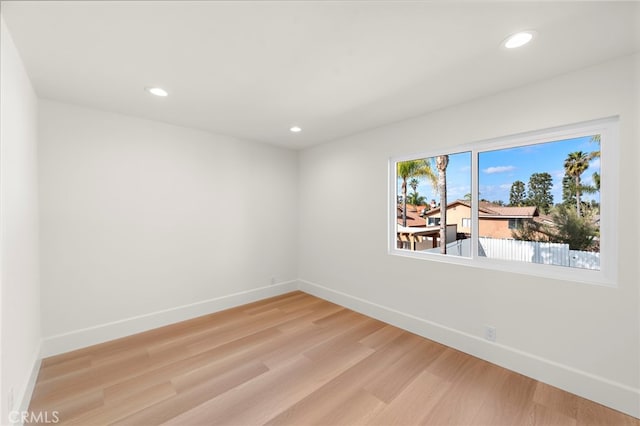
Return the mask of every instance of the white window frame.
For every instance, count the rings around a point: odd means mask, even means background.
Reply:
[[[389,159],[389,169],[388,254],[393,255],[474,267],[511,272],[548,278],[614,287],[617,287],[618,241],[617,211],[619,204],[619,117],[610,117],[584,122],[479,141],[452,148],[394,157]],[[603,178],[600,193],[600,270],[595,270],[486,258],[478,255],[478,219],[477,200],[479,175],[478,166],[478,157],[481,152],[565,140],[589,135],[601,134],[601,149],[600,168]],[[453,154],[471,151],[471,193],[476,195],[473,200],[471,211],[471,253],[470,257],[411,251],[397,248],[397,184],[396,171],[398,162]]]

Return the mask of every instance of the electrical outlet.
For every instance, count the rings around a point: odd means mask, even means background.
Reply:
[[[14,407],[14,389],[12,386],[9,390],[7,398],[8,409],[9,411],[13,411]]]
[[[488,325],[485,325],[485,331],[484,335],[486,340],[493,342],[497,341],[496,340],[496,327]]]

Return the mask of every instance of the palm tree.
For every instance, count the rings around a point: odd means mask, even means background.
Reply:
[[[438,170],[438,191],[440,195],[440,248],[441,254],[447,254],[446,242],[447,204],[446,172],[449,160],[449,155],[436,156],[436,166]]]
[[[598,172],[594,172],[592,176],[595,184],[595,188],[599,191],[600,191],[600,175]],[[599,148],[597,151],[594,151],[589,154],[589,160],[602,157],[601,156],[601,152]],[[601,139],[601,135],[599,134],[595,134],[597,135],[592,136],[590,140],[591,143],[595,143],[599,145],[600,145]]]
[[[594,182],[595,188],[598,191],[600,191],[600,175],[598,172],[594,172],[592,176]]]
[[[417,192],[413,192],[407,195],[407,204],[418,206],[426,205],[427,201],[426,197],[421,195]]]
[[[426,204],[426,197],[420,196],[417,190],[419,184],[419,180],[414,177],[407,183],[412,189],[413,192],[408,195],[407,199],[407,203],[412,205],[417,206],[424,204]]]
[[[414,177],[414,178],[411,179],[408,184],[412,189],[415,194],[417,192],[417,188],[419,184],[419,183],[418,179]]]
[[[581,151],[569,153],[564,163],[565,173],[574,179],[575,184],[576,202],[576,211],[578,216],[581,216],[581,201],[580,197],[582,188],[581,183],[581,174],[589,167],[590,155]]]
[[[424,159],[419,160],[412,160],[400,162],[397,163],[397,177],[402,180],[402,187],[401,185],[403,208],[402,210],[403,214],[402,223],[406,228],[406,216],[407,194],[407,181],[412,178],[425,177],[434,182],[436,178],[430,164]]]

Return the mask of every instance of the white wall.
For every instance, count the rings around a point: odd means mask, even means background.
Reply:
[[[179,127],[45,100],[40,101],[39,142],[42,296],[43,330],[50,354],[159,325],[199,311],[185,307],[200,306],[202,314],[217,306],[214,302],[242,292],[256,297],[270,293],[263,286],[285,292],[291,285],[270,286],[273,276],[279,284],[303,277],[302,288],[401,325],[506,366],[638,416],[640,377],[640,293],[638,289],[638,198],[623,196],[638,192],[638,107],[637,103],[639,59],[616,61],[447,109],[311,149],[297,153]],[[387,170],[389,157],[619,114],[621,118],[621,200],[618,220],[625,225],[619,239],[619,281],[617,289],[476,269],[387,255]],[[5,72],[7,36],[3,25],[3,104],[26,103],[19,119],[4,119],[19,110],[2,108],[2,194],[5,201],[5,174],[17,167],[6,154],[5,134],[15,127],[25,141],[21,170],[28,178],[9,181],[24,186],[19,193],[24,211],[11,231],[24,232],[17,243],[22,251],[5,251],[5,202],[2,208],[2,324],[21,324],[19,336],[2,327],[2,366],[13,366],[6,383],[24,383],[38,339],[37,284],[35,244],[34,121],[34,96],[22,71]],[[22,252],[20,273],[28,285],[17,289],[23,299],[16,298],[8,286],[5,257]],[[498,345],[487,344],[481,338],[484,323],[498,327]],[[26,96],[5,95],[5,80],[18,73],[23,82],[6,90],[27,92]],[[11,351],[20,352],[21,360],[7,351],[6,336],[11,336]],[[3,374],[3,411],[6,405],[6,386]],[[20,323],[6,315],[25,315]]]
[[[25,393],[30,393],[30,379],[38,358],[41,338],[40,319],[40,291],[38,269],[38,198],[37,159],[37,99],[4,21],[0,18],[0,207],[0,240],[1,326],[0,330],[1,384],[1,403],[0,424],[6,424],[8,412],[13,408],[19,409]],[[9,393],[13,389],[13,407],[8,407]]]
[[[638,243],[638,194],[638,108],[635,88],[639,77],[638,58],[625,58],[450,108],[303,151],[300,157],[300,233],[299,276],[306,281],[302,288],[376,316],[401,324],[425,335],[640,417],[640,385]],[[621,160],[618,170],[603,170],[604,180],[607,173],[621,173],[620,198],[625,203],[619,207],[619,283],[615,288],[546,279],[387,255],[388,158],[458,145],[480,140],[611,116],[620,114]],[[497,326],[498,344],[493,346],[482,339],[484,323]]]
[[[295,284],[271,287],[261,292],[258,288],[295,279],[297,274],[297,152],[141,119],[49,101],[40,100],[40,147],[42,311],[46,354],[55,353],[139,331],[293,288]],[[221,304],[219,299],[247,291],[252,297],[239,297]]]

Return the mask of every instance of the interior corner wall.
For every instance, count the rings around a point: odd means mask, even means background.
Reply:
[[[41,257],[44,354],[50,355],[145,330],[297,288],[297,152],[148,120],[46,100],[39,100],[39,162],[41,197]]]
[[[37,98],[4,20],[0,17],[0,227],[0,301],[1,305],[0,326],[1,405],[0,424],[10,424],[9,411],[22,409],[21,403],[30,398],[30,384],[39,355],[41,338],[40,317],[40,287],[39,282],[37,144]],[[14,402],[9,406],[10,398]]]
[[[639,142],[637,92],[638,56],[627,57],[442,110],[305,150],[300,155],[300,236],[299,273],[303,289],[396,324],[543,381],[640,417],[640,342],[638,262],[639,204],[637,195]],[[607,117],[620,115],[621,160],[618,169],[602,172],[620,174],[619,239],[618,282],[615,288],[468,267],[388,255],[388,161],[392,157],[449,148],[476,141]],[[483,325],[495,325],[498,337],[496,345],[483,339]]]

